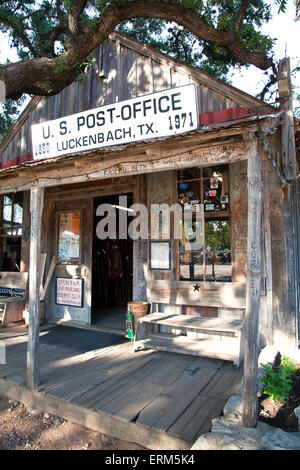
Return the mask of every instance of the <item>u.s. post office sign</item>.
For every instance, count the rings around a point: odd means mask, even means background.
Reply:
[[[193,84],[182,86],[108,105],[31,126],[32,133],[33,155],[34,160],[48,158],[81,152],[114,145],[120,145],[136,141],[173,135],[188,132],[198,127],[198,116],[196,86]]]

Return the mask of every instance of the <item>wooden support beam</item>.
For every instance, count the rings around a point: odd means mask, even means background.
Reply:
[[[287,180],[290,181],[296,178],[297,172],[296,158],[295,135],[293,111],[292,93],[290,69],[290,58],[285,58],[279,62],[278,71],[278,84],[280,107],[284,111],[282,119],[282,161],[284,173]]]
[[[247,252],[247,278],[246,301],[245,336],[244,371],[243,410],[243,425],[247,427],[255,427],[257,420],[257,415],[258,409],[256,383],[258,356],[258,332],[260,305],[261,273],[261,228],[262,194],[262,169],[261,156],[257,154],[248,156],[248,229]]]
[[[27,385],[31,388],[38,389],[40,378],[39,355],[39,335],[40,313],[40,273],[41,251],[41,241],[42,219],[44,196],[44,189],[40,187],[36,186],[31,189],[30,200],[31,223],[30,242],[29,285],[29,319],[28,336],[27,359]]]

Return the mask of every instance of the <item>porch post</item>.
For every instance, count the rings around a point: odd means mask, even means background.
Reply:
[[[258,334],[260,303],[261,273],[261,218],[262,196],[262,166],[261,157],[258,153],[248,156],[248,227],[247,250],[247,278],[246,301],[245,336],[244,369],[243,411],[243,425],[247,427],[255,427],[257,419],[257,411],[258,413],[256,382],[258,357]]]
[[[28,336],[27,359],[27,385],[31,388],[38,388],[40,381],[39,352],[39,335],[40,313],[40,265],[41,243],[42,216],[43,212],[44,194],[44,189],[38,186],[31,188],[30,199],[31,225],[30,238],[30,251],[29,274],[29,317]]]

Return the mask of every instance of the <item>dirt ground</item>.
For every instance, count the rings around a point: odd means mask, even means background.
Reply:
[[[26,409],[23,404],[0,395],[0,450],[109,450],[144,450],[143,446],[133,443],[128,443],[108,436],[86,428],[47,413],[41,413],[33,409]]]

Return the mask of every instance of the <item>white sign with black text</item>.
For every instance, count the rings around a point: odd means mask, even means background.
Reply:
[[[66,278],[62,277],[56,277],[56,304],[61,305],[65,305],[73,307],[83,307],[83,279]]]
[[[190,84],[116,103],[100,107],[58,119],[38,124],[31,125],[32,133],[33,159],[37,160],[81,152],[108,146],[125,144],[136,141],[168,136],[188,132],[198,127],[197,92],[195,84]]]

